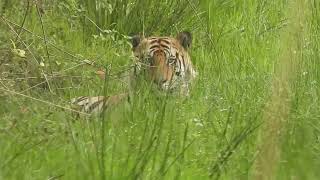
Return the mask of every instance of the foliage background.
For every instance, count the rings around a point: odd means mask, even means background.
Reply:
[[[306,1],[258,0],[167,0],[163,1],[149,0],[82,0],[38,1],[0,0],[0,7],[0,179],[228,179],[318,179],[320,166],[320,131],[319,90],[320,2],[313,0]],[[193,33],[192,60],[199,74],[190,98],[184,99],[172,95],[162,96],[147,85],[141,85],[140,94],[133,102],[123,104],[100,117],[82,117],[78,120],[68,108],[70,98],[83,95],[115,94],[127,91],[127,84],[118,76],[132,65],[129,38],[132,34],[157,35],[174,35],[183,30],[188,30]],[[103,69],[109,72],[103,81],[98,75]]]

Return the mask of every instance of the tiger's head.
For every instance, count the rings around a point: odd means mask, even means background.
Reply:
[[[178,33],[176,37],[148,37],[134,36],[132,39],[132,50],[135,57],[137,58],[139,66],[139,70],[143,70],[151,80],[160,86],[161,88],[166,90],[175,88],[180,85],[187,85],[191,79],[195,77],[195,72],[188,52],[191,46],[192,40],[192,36],[190,32],[185,31]]]

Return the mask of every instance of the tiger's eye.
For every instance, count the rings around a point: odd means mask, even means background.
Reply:
[[[176,59],[174,58],[169,58],[168,60],[168,64],[171,65],[175,63]]]

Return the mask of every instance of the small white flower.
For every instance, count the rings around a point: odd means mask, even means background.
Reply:
[[[38,64],[42,67],[46,66],[45,65],[43,61],[42,61]]]

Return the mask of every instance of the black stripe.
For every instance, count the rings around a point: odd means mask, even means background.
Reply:
[[[182,61],[184,66],[184,70],[186,70],[185,59],[184,61],[184,56],[182,56]]]
[[[151,54],[152,53],[156,51],[158,51],[158,49],[151,49],[149,53]]]
[[[84,100],[88,98],[89,97],[83,96],[79,97],[73,102],[73,104],[77,104]]]
[[[153,45],[149,48],[151,49],[160,48],[159,44],[155,44],[157,45]]]
[[[171,56],[171,51],[169,49],[165,49],[163,50],[169,54],[169,56]]]
[[[161,42],[165,42],[167,44],[171,44],[169,43],[171,42],[166,39],[161,39]]]
[[[105,97],[102,98],[102,99],[95,102],[91,105],[90,106],[88,111],[90,112],[96,108],[96,107],[100,105],[101,102],[105,104],[103,104],[104,106],[109,98],[109,96]]]
[[[158,43],[158,39],[153,39],[155,40],[151,40],[150,44],[154,43]]]
[[[169,46],[165,44],[161,44],[161,47],[165,48],[170,49],[170,46]]]
[[[179,70],[181,73],[181,62],[178,58],[179,66]]]

